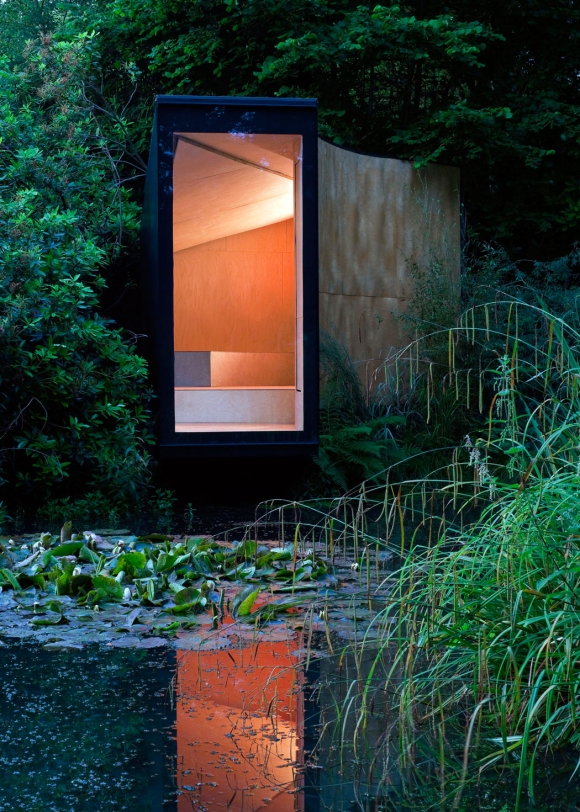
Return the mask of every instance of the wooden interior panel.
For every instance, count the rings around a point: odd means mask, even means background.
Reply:
[[[226,352],[210,352],[211,386],[217,387],[240,386],[294,386],[295,380],[295,353],[248,353]]]
[[[173,224],[174,252],[243,231],[282,221],[293,216],[294,200],[294,188],[293,175],[285,177],[257,166],[238,162],[183,141],[179,139],[174,160],[173,187]]]
[[[293,174],[293,166],[300,157],[301,153],[301,135],[272,134],[232,133],[176,133],[176,134],[221,151],[232,156],[248,160],[259,165],[266,166],[290,176]]]
[[[287,232],[289,224],[275,224],[224,240],[218,240],[174,254],[174,322],[176,351],[197,351],[263,353],[293,353],[295,342],[295,291],[294,253],[279,249],[288,246]]]
[[[287,224],[293,220],[286,220],[266,227],[258,228],[229,236],[224,239],[220,246],[214,245],[211,250],[227,250],[231,252],[254,252],[258,251],[266,253],[293,253],[293,247],[288,248],[287,241]]]
[[[294,424],[294,389],[223,389],[213,388],[198,390],[175,390],[175,423],[234,423],[285,424]]]

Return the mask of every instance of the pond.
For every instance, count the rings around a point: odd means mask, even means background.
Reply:
[[[218,642],[207,650],[186,650],[170,646],[149,650],[109,648],[94,644],[79,651],[48,650],[28,642],[11,643],[0,648],[0,783],[0,812],[103,812],[121,810],[145,812],[259,812],[355,812],[404,812],[456,808],[441,803],[440,774],[436,750],[417,737],[413,769],[402,769],[395,741],[384,736],[389,724],[389,706],[378,679],[374,681],[363,733],[360,729],[361,692],[357,687],[361,674],[368,676],[374,655],[339,654],[320,656],[325,636],[315,631],[312,652],[307,664],[296,633],[285,634],[281,626],[273,638],[222,649]],[[564,755],[542,769],[536,809],[567,812],[578,809],[578,783],[569,781],[576,762]],[[510,770],[497,770],[466,786],[459,809],[512,812],[515,784]],[[450,760],[462,743],[449,736]]]
[[[105,536],[92,533],[64,543],[49,536],[0,540],[0,787],[0,812],[166,812],[259,812],[444,812],[514,812],[518,771],[517,753],[480,774],[477,759],[488,754],[497,731],[478,727],[469,772],[462,769],[469,716],[459,711],[444,724],[413,720],[411,737],[401,731],[395,638],[384,634],[390,619],[380,613],[388,602],[390,559],[382,553],[353,564],[352,552],[294,543],[217,541],[211,537]],[[579,812],[578,753],[573,749],[536,762],[532,781],[538,812]]]

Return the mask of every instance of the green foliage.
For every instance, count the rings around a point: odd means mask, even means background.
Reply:
[[[37,501],[57,493],[64,479],[69,496],[98,492],[118,503],[136,498],[147,477],[148,455],[146,365],[123,334],[99,312],[99,298],[105,285],[101,269],[119,255],[121,243],[136,233],[138,209],[120,185],[117,164],[122,158],[124,133],[115,120],[98,120],[85,92],[99,58],[94,38],[86,35],[62,42],[47,36],[38,46],[29,46],[24,65],[13,71],[5,62],[0,68],[0,204],[4,218],[0,235],[0,423],[1,427],[0,470],[7,490],[13,494],[15,486]]]
[[[113,0],[104,28],[111,53],[120,52],[112,69],[121,71],[123,63],[135,61],[145,80],[142,101],[149,116],[151,92],[233,95],[316,96],[320,102],[321,135],[372,152],[387,153],[423,164],[432,161],[462,166],[468,225],[485,240],[502,243],[514,257],[552,258],[569,252],[580,223],[578,198],[580,110],[580,10],[571,2],[533,0],[477,3],[410,0],[379,5],[358,0],[301,0],[291,3],[274,0],[207,0],[201,2],[142,0]]]
[[[356,370],[345,348],[328,334],[323,332],[321,338],[320,452],[315,461],[320,471],[319,476],[312,479],[307,486],[312,492],[320,492],[320,489],[343,492],[363,481],[383,474],[388,466],[404,458],[407,452],[396,441],[391,428],[404,425],[405,419],[399,415],[384,413],[375,415],[371,406],[367,404]]]
[[[401,417],[389,415],[368,420],[360,425],[340,427],[332,433],[320,435],[320,450],[317,462],[325,477],[342,490],[346,490],[351,486],[364,480],[369,480],[385,472],[386,467],[402,457],[395,440],[388,434],[389,426],[404,424],[405,420]]]
[[[409,768],[409,751],[421,739],[447,745],[450,737],[463,737],[463,758],[456,766],[445,760],[439,766],[455,808],[459,808],[464,784],[480,770],[502,765],[517,776],[515,812],[534,802],[535,773],[540,755],[571,745],[580,749],[578,652],[580,623],[580,388],[580,331],[540,305],[500,295],[462,313],[455,328],[442,331],[449,348],[447,375],[461,404],[469,390],[474,404],[481,402],[483,415],[441,468],[422,478],[389,482],[388,487],[368,485],[340,501],[340,508],[326,513],[324,528],[319,513],[313,533],[338,538],[345,549],[363,539],[367,549],[376,546],[399,563],[388,576],[389,594],[371,623],[374,666],[387,662],[386,681],[381,683],[398,715],[401,767]],[[374,701],[373,683],[369,675],[356,729],[361,731]],[[415,377],[430,361],[413,351],[420,361],[407,371]],[[479,361],[466,370],[459,362],[468,350]],[[470,391],[466,378],[473,376]]]
[[[226,545],[208,537],[179,539],[159,534],[139,538],[135,536],[119,539],[113,545],[92,533],[74,536],[75,540],[64,543],[47,533],[16,548],[12,540],[0,543],[0,586],[19,592],[32,587],[38,610],[48,607],[51,611],[55,596],[74,596],[78,604],[94,606],[103,603],[119,603],[161,607],[164,612],[178,615],[200,612],[214,605],[214,611],[224,616],[223,591],[228,583],[243,584],[233,602],[233,612],[240,617],[257,618],[252,609],[259,594],[269,589],[270,593],[289,591],[297,582],[309,582],[311,586],[328,572],[327,564],[310,550],[295,550],[291,544],[281,548],[271,548],[252,540]],[[284,612],[291,604],[285,605],[272,612]],[[58,615],[64,615],[62,604]]]

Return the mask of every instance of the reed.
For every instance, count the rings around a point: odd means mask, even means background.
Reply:
[[[456,326],[446,331],[447,367],[421,351],[421,339],[391,360],[383,378],[388,382],[394,368],[414,392],[422,379],[426,406],[439,385],[472,411],[474,427],[458,447],[448,449],[448,463],[424,477],[398,480],[396,465],[386,472],[387,486],[366,483],[338,499],[292,505],[300,521],[300,543],[329,546],[353,557],[360,574],[360,589],[370,605],[380,604],[371,623],[373,634],[353,646],[374,652],[375,664],[358,676],[355,737],[363,732],[378,674],[391,705],[389,734],[397,738],[401,769],[412,760],[417,741],[431,731],[441,737],[441,791],[457,810],[466,783],[484,769],[500,765],[517,773],[515,812],[521,809],[525,795],[533,802],[538,757],[563,746],[580,747],[580,396],[580,332],[542,306],[500,296],[463,312]],[[445,754],[450,741],[442,729],[463,730],[463,752],[455,767],[449,768]],[[395,568],[385,572],[379,553],[390,550]],[[351,694],[342,714],[353,707]]]

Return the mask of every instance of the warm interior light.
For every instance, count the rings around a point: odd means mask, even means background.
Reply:
[[[173,186],[174,272],[174,324],[176,431],[249,430],[295,430],[301,419],[301,395],[298,403],[297,305],[295,249],[295,178],[300,156],[300,136],[277,135],[176,133]]]

